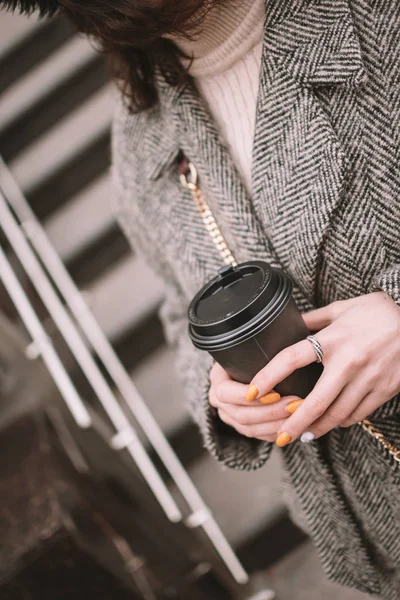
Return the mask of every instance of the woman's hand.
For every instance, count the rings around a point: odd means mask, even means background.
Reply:
[[[210,373],[211,384],[208,402],[218,410],[219,417],[222,421],[234,428],[240,433],[245,436],[271,442],[275,441],[279,430],[289,414],[285,407],[297,397],[286,397],[282,399],[276,392],[267,393],[267,390],[259,400],[250,404],[245,399],[247,385],[233,381],[220,365],[215,364]]]
[[[315,336],[324,350],[324,371],[314,389],[294,413],[280,426],[276,443],[283,447],[306,432],[310,432],[308,439],[321,436],[338,426],[349,426],[362,420],[400,391],[400,310],[393,300],[383,292],[376,292],[355,298],[337,302],[302,315],[310,331],[319,331]],[[315,350],[307,339],[284,350],[274,357],[268,365],[257,374],[247,392],[248,400],[260,397],[295,370],[316,360]]]

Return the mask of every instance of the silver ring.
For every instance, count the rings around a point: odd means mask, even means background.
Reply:
[[[322,362],[324,358],[324,353],[321,345],[315,337],[311,335],[310,334],[307,338],[311,343],[312,344],[315,351],[317,357],[316,362],[321,363],[323,363]]]

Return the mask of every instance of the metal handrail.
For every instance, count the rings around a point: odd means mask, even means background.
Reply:
[[[89,428],[92,424],[92,420],[78,393],[53,347],[52,343],[41,324],[1,247],[0,248],[0,277],[14,304],[18,311],[25,326],[39,350],[44,362],[72,415],[78,426],[82,428]]]
[[[39,261],[29,245],[0,188],[0,224],[9,242],[45,306],[103,406],[118,435],[125,431],[130,433],[126,448],[138,467],[160,504],[171,521],[176,522],[182,519],[181,513],[174,499],[151,461],[112,391],[106,381],[72,319],[56,293]],[[38,349],[42,349],[43,339]]]

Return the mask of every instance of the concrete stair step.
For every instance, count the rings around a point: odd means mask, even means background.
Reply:
[[[0,61],[18,44],[24,41],[24,39],[36,29],[42,25],[33,14],[29,20],[27,17],[20,16],[8,11],[4,10],[0,12]]]
[[[163,289],[161,282],[141,258],[129,256],[114,267],[101,278],[85,290],[86,296],[94,315],[108,338],[112,340],[118,338],[128,329],[133,329],[150,316],[155,313],[162,299]]]
[[[280,494],[282,470],[279,452],[274,452],[264,467],[256,471],[251,472],[237,471],[223,467],[213,458],[209,454],[205,454],[198,462],[189,469],[189,473],[222,529],[230,542],[236,547],[243,543],[249,538],[257,535],[258,531],[265,530],[286,513]]]
[[[45,230],[51,242],[64,262],[68,263],[84,252],[110,229],[116,223],[111,200],[113,193],[112,185],[108,174],[104,174],[84,189],[48,218],[45,223]]]
[[[38,139],[21,153],[10,165],[11,170],[24,193],[28,195],[78,153],[88,146],[98,137],[100,133],[108,131],[111,121],[114,103],[113,99],[112,86],[106,86],[105,88],[89,99],[80,107],[62,121],[48,133]]]
[[[94,242],[75,257],[72,261],[68,261],[66,265],[71,275],[76,282],[78,287],[85,289],[98,279],[115,264],[117,264],[132,255],[131,247],[117,224],[115,223],[101,235],[92,241]]]
[[[37,187],[29,192],[28,200],[39,219],[43,221],[99,177],[108,172],[110,164],[110,128],[106,126],[94,133],[93,138],[87,140],[87,145],[76,148],[76,152],[58,165],[54,172],[48,172],[47,176],[38,183]]]
[[[41,61],[46,60],[50,53],[56,50],[75,34],[74,28],[67,20],[60,16],[39,21],[34,15],[29,19],[25,16],[2,11],[0,17],[3,33],[0,49],[0,94],[15,82],[26,75],[32,68],[36,68]]]
[[[0,129],[4,129],[22,117],[34,105],[39,103],[53,90],[60,86],[64,80],[70,77],[75,72],[91,61],[96,54],[93,48],[85,38],[73,37],[56,51],[50,55],[48,59],[42,62],[0,96]]]
[[[168,346],[162,346],[147,359],[140,364],[130,373],[135,385],[163,431],[168,436],[187,423],[190,417],[185,404],[184,394],[176,374],[174,352]],[[140,434],[141,440],[145,440],[144,436]]]

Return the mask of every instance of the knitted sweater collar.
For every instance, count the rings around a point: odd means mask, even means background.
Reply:
[[[212,8],[204,19],[200,32],[191,40],[175,37],[173,41],[189,56],[194,58],[190,68],[190,74],[195,77],[214,75],[227,69],[243,56],[247,54],[256,43],[262,39],[264,27],[265,7],[265,0],[229,0]]]

